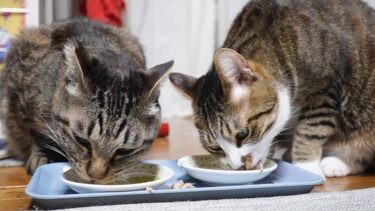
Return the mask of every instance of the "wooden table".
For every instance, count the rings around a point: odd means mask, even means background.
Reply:
[[[192,121],[187,118],[185,119],[175,119],[168,121],[170,124],[170,135],[166,138],[160,138],[156,140],[146,158],[149,159],[176,159],[186,155],[203,154],[207,153],[200,145],[197,132],[194,128]],[[0,210],[33,209],[32,201],[24,192],[30,178],[23,167],[12,167],[10,168],[0,168]],[[367,174],[351,176],[340,178],[328,178],[325,184],[315,187],[314,191],[316,192],[349,190],[375,187],[375,173],[365,173]]]

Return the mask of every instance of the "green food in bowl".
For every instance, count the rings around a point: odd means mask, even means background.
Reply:
[[[219,170],[234,170],[226,160],[225,158],[221,156],[211,155],[203,155],[199,156],[194,156],[192,157],[193,163],[190,164],[190,165],[195,167],[208,169]]]
[[[160,179],[165,172],[161,167],[160,169],[157,165],[151,164],[142,164],[138,166],[123,173],[118,175],[111,181],[103,185],[126,185],[142,183],[155,181]],[[78,176],[78,175],[73,169],[69,169],[69,170],[63,173],[64,178],[69,181],[87,184],[93,184],[88,181],[84,180]]]
[[[130,175],[125,178],[121,178],[116,180],[109,183],[107,184],[110,185],[115,185],[132,184],[141,183],[154,181],[159,179],[154,175]]]
[[[259,165],[257,165],[252,169],[245,169],[241,168],[239,169],[235,169],[232,167],[224,156],[216,155],[197,155],[191,157],[191,160],[185,161],[189,163],[189,165],[188,166],[205,169],[218,170],[231,170],[235,171],[256,170],[261,170],[263,169],[262,165],[265,168],[267,168],[274,164],[268,160],[267,160],[263,163]]]

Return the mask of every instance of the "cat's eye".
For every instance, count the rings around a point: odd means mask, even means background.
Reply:
[[[117,149],[115,154],[119,156],[124,156],[132,154],[135,150],[136,149],[130,149],[120,148],[118,149]]]
[[[74,137],[77,142],[81,145],[87,148],[91,149],[91,143],[87,140],[80,137],[78,135],[74,134]]]
[[[74,85],[74,81],[71,79],[67,77],[65,78],[64,79],[65,83],[67,86],[71,86]]]
[[[249,135],[249,129],[247,128],[242,128],[236,135],[235,137],[238,143],[239,142],[240,142],[246,139]]]
[[[216,152],[218,152],[223,151],[221,147],[217,146],[211,146],[210,149]]]

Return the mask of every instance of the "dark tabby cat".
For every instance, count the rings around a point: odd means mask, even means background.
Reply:
[[[158,103],[158,88],[159,82],[174,62],[169,62],[145,71],[145,59],[140,45],[136,39],[123,29],[118,29],[96,22],[83,19],[78,19],[24,31],[14,40],[8,54],[2,80],[3,91],[2,104],[2,113],[9,153],[16,158],[27,161],[27,169],[31,173],[42,164],[67,159],[82,178],[97,183],[108,181],[118,172],[132,166],[148,148],[156,136],[160,123],[160,107]]]
[[[222,48],[215,53],[212,70],[198,79],[177,73],[170,74],[171,82],[191,99],[195,115],[195,124],[199,131],[203,146],[212,153],[225,153],[234,167],[241,167],[241,156],[252,156],[252,167],[263,161],[271,151],[272,141],[287,137],[289,132],[293,139],[292,154],[293,162],[311,171],[329,176],[342,176],[363,171],[375,157],[375,12],[366,4],[358,0],[253,0],[245,7],[235,20]],[[287,128],[291,128],[285,133],[280,133]]]

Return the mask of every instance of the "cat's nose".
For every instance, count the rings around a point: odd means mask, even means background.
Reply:
[[[92,158],[92,159],[87,165],[87,173],[91,178],[100,180],[106,177],[108,173],[109,167],[108,162],[110,161],[98,158]]]

